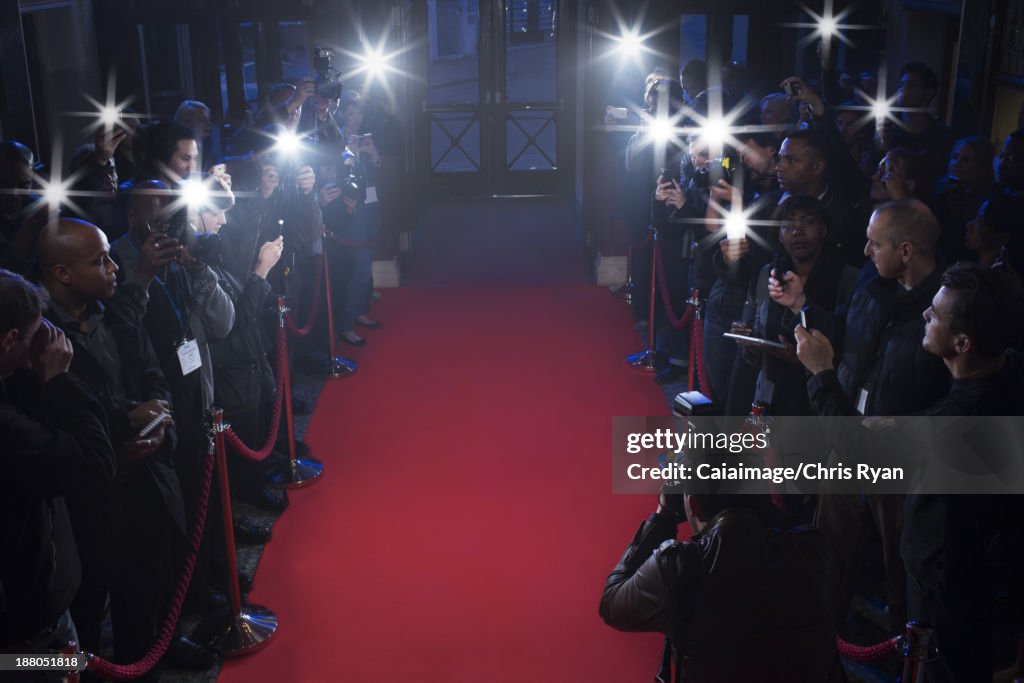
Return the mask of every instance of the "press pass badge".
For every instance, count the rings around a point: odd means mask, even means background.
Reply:
[[[182,375],[186,376],[201,367],[202,363],[197,341],[194,339],[188,339],[181,342],[177,345],[176,350],[181,369]]]
[[[375,186],[370,186],[366,188],[366,197],[364,203],[367,204],[376,203],[378,200],[376,188]]]
[[[868,398],[868,387],[861,387],[858,393],[856,409],[859,414],[864,415],[866,409],[866,405]]]

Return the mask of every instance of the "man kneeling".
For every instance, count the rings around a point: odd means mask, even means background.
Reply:
[[[685,679],[689,683],[725,683],[751,679],[761,682],[832,682],[844,680],[835,647],[835,627],[829,590],[833,561],[823,536],[808,526],[795,526],[794,520],[773,508],[767,495],[710,492],[703,481],[699,492],[684,481],[685,493],[661,493],[658,509],[640,527],[616,568],[609,574],[600,604],[600,615],[608,625],[623,631],[658,631],[667,634],[672,652],[667,650],[660,678],[666,682]],[[677,525],[687,519],[694,533],[689,541],[676,541]],[[737,456],[723,451],[703,455],[709,463],[727,461]],[[676,669],[674,678],[667,671],[670,663]]]

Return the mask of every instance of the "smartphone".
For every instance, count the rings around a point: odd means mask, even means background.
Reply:
[[[628,117],[628,109],[624,107],[618,107],[608,106],[606,109],[607,114],[612,118],[618,120],[626,120]]]
[[[674,180],[678,180],[676,173],[672,169],[666,168],[662,168],[659,172],[659,183],[670,183]]]
[[[152,421],[143,427],[136,436],[136,439],[146,438],[150,434],[166,419],[166,413],[161,413],[155,417]]]
[[[775,277],[784,291],[786,287],[786,283],[784,279],[784,274],[790,270],[786,259],[781,255],[775,255],[773,262],[773,268],[775,273]]]

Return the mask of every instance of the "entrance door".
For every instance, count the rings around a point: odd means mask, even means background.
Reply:
[[[420,14],[427,52],[424,96],[420,126],[420,172],[429,176],[433,193],[451,196],[562,194],[568,187],[568,156],[564,142],[573,139],[566,127],[572,122],[560,93],[559,56],[565,53],[562,31],[558,0],[426,0],[426,12]]]

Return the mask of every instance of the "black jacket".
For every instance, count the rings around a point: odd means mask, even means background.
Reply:
[[[81,580],[78,553],[62,496],[79,489],[112,480],[115,472],[115,457],[107,435],[103,409],[83,385],[65,372],[41,386],[20,372],[0,384],[0,467],[4,473],[0,480],[0,647],[21,642],[51,625],[69,606]]]
[[[766,683],[787,681],[828,682],[839,666],[835,647],[829,583],[834,561],[820,533],[807,527],[788,527],[776,512],[732,507],[719,513],[689,542],[675,541],[676,525],[657,513],[643,523],[617,566],[608,577],[600,604],[600,616],[609,625],[622,631],[656,631],[671,635],[689,683],[760,681]]]
[[[103,307],[103,322],[117,346],[117,368],[107,368],[79,342],[75,324],[62,324],[75,349],[70,371],[93,391],[105,410],[111,441],[115,448],[134,439],[136,431],[129,423],[128,413],[140,404],[153,399],[165,400],[173,406],[171,392],[145,328],[136,321],[118,312],[115,307]],[[181,534],[185,534],[185,518],[179,480],[174,468],[173,454],[177,441],[177,432],[173,427],[167,429],[163,446],[152,455],[128,468],[122,468],[118,478],[121,483],[146,498],[156,497]],[[49,315],[50,320],[59,320],[59,315]],[[73,504],[72,514],[77,516],[77,508]],[[116,377],[111,376],[112,369],[118,372]]]
[[[867,398],[863,415],[906,415],[926,410],[948,392],[951,378],[941,359],[925,351],[921,344],[924,334],[923,312],[930,306],[933,296],[939,290],[942,267],[938,265],[927,278],[909,291],[904,289],[894,280],[875,277],[862,283],[854,293],[846,315],[841,349],[837,356],[839,362],[835,373],[819,373],[808,381],[809,397],[818,414],[854,414],[862,387],[867,387]],[[837,379],[848,406],[836,405],[834,394],[826,390],[828,383]]]
[[[221,285],[236,307],[234,325],[228,337],[210,342],[210,349],[215,375],[215,404],[229,412],[273,402],[276,391],[273,371],[268,362],[261,324],[262,315],[270,287],[267,281],[255,274],[250,274],[243,284],[227,269],[216,267],[215,271],[221,279]]]

